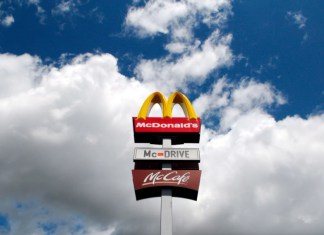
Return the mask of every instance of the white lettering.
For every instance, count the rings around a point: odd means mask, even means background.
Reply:
[[[136,128],[142,128],[147,126],[145,125],[147,124],[138,122],[136,125]]]
[[[151,184],[155,184],[156,178],[159,176],[160,172],[156,172],[155,175],[153,172],[148,175],[146,177],[143,182],[144,183],[146,183],[146,181],[151,181],[150,185]]]
[[[178,185],[185,184],[189,181],[190,177],[190,172],[187,172],[182,175],[178,174],[178,172],[176,171],[172,171],[165,174],[163,174],[159,171],[155,173],[153,173],[153,172],[147,175],[144,180],[142,185],[146,185],[165,184],[176,184]]]
[[[183,129],[181,128],[187,129],[191,128],[196,129],[200,128],[198,127],[200,126],[196,123],[159,123],[155,122],[149,123],[141,122],[137,122],[136,124],[136,128],[167,128],[174,129],[172,128]]]

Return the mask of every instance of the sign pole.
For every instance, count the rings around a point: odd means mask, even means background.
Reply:
[[[161,191],[161,214],[160,223],[161,231],[161,235],[172,235],[172,189],[170,188],[163,188]],[[172,147],[171,140],[172,139],[163,139],[162,146],[162,148],[170,148]],[[172,170],[171,163],[167,162],[169,163],[162,163],[162,170]]]
[[[147,143],[161,145],[162,139],[162,148],[135,148],[134,153],[134,159],[135,165],[132,171],[136,200],[144,199],[161,195],[160,228],[160,235],[172,235],[172,197],[179,197],[193,200],[197,200],[201,172],[198,164],[200,161],[199,149],[177,148],[172,148],[172,145],[178,145],[188,143],[199,143],[200,139],[201,120],[196,114],[189,99],[185,95],[180,92],[175,92],[170,95],[168,99],[160,92],[154,92],[146,98],[137,116],[132,118],[133,122],[134,140],[135,143]],[[174,104],[179,104],[184,111],[185,117],[172,117],[172,109]],[[156,104],[160,105],[163,117],[149,117],[150,109]],[[150,161],[157,161],[154,164]],[[178,169],[180,170],[172,170],[172,168]],[[173,166],[177,163],[177,167]]]

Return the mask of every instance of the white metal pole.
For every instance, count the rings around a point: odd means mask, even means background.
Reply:
[[[172,235],[172,189],[170,188],[165,188],[161,190],[161,219],[160,223],[161,231],[161,235]],[[163,139],[162,146],[162,148],[171,148],[172,146],[171,139]],[[162,163],[162,169],[165,170],[171,170],[172,168],[171,163]]]

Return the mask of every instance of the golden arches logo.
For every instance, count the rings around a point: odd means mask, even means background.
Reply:
[[[155,92],[148,96],[147,98],[144,102],[138,114],[137,119],[141,120],[145,120],[146,118],[149,114],[152,108],[155,104],[159,104],[161,108],[163,117],[166,118],[171,118],[172,116],[172,111],[173,107],[175,104],[179,104],[184,112],[185,116],[189,119],[192,120],[196,120],[197,118],[196,114],[192,105],[188,98],[183,94],[180,92],[175,92],[170,95],[168,99],[160,92]]]

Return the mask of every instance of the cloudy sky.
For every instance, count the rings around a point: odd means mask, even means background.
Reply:
[[[200,143],[202,176],[198,201],[173,198],[173,232],[180,235],[248,235],[315,235],[324,233],[324,45],[324,2],[304,0],[270,1],[248,0],[126,0],[112,1],[68,0],[1,0],[0,5],[0,234],[23,235],[79,235],[146,235],[159,234],[160,198],[135,201],[131,175],[134,144],[131,117],[136,116],[144,99],[156,89],[168,95],[177,90],[184,92],[191,100],[203,123]]]

